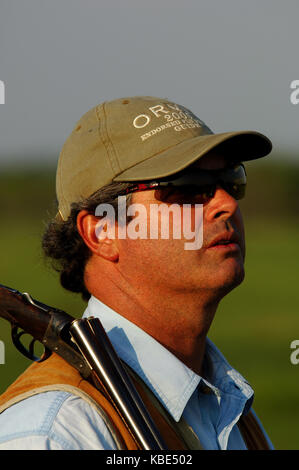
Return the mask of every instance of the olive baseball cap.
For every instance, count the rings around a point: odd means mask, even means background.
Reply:
[[[83,115],[64,144],[59,158],[56,181],[56,188],[60,217],[66,221],[70,213],[72,203],[88,197],[107,184],[115,182],[143,181],[166,177],[182,170],[203,156],[209,151],[217,147],[230,159],[237,161],[245,161],[259,158],[269,154],[273,146],[267,137],[255,131],[243,131],[214,134],[209,127],[185,107],[163,98],[144,96],[137,96],[105,102],[93,108]]]

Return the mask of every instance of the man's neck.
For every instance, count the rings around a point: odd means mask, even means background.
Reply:
[[[205,296],[203,294],[193,295],[179,294],[175,296],[164,293],[164,295],[158,297],[153,294],[145,301],[144,295],[141,302],[135,292],[134,296],[128,295],[124,292],[112,295],[106,289],[104,293],[101,288],[101,292],[94,292],[92,294],[111,308],[139,327],[154,338],[192,370],[199,375],[202,375],[202,367],[204,358],[206,342],[206,337],[217,307],[218,302],[204,301]]]

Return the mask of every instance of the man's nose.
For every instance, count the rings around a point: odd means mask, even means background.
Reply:
[[[217,186],[214,196],[205,207],[205,216],[206,220],[211,221],[215,219],[222,219],[226,220],[230,218],[235,214],[239,207],[237,200],[232,196],[223,188],[221,186]]]

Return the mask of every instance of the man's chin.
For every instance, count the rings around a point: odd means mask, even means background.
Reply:
[[[216,286],[215,284],[215,289],[217,292],[220,298],[224,297],[226,295],[241,284],[243,281],[245,277],[245,271],[243,266],[238,269],[237,269],[232,272],[228,272],[224,273],[221,277],[219,270],[218,273],[218,281]]]

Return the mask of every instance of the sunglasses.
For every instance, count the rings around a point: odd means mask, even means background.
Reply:
[[[194,168],[160,180],[138,183],[134,183],[120,194],[126,194],[148,190],[156,190],[155,194],[155,198],[166,203],[191,204],[205,204],[214,197],[217,187],[220,186],[235,199],[239,200],[243,198],[245,194],[246,184],[246,171],[242,163],[228,168],[213,170],[207,170]]]

